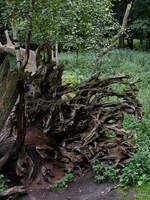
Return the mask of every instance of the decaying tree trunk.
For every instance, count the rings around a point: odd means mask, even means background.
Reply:
[[[128,162],[133,154],[133,149],[137,147],[131,143],[137,135],[133,132],[123,129],[123,118],[125,113],[135,115],[137,119],[142,118],[141,106],[136,97],[137,90],[136,86],[136,82],[129,82],[129,75],[125,75],[106,78],[100,78],[100,73],[98,73],[78,86],[75,91],[67,85],[62,84],[63,65],[56,66],[51,60],[51,49],[48,43],[43,43],[39,48],[37,52],[37,71],[34,76],[27,75],[26,87],[29,89],[25,96],[25,111],[28,127],[25,140],[25,144],[22,156],[20,156],[17,162],[17,174],[22,177],[23,184],[41,184],[46,181],[50,185],[57,176],[57,172],[59,173],[69,169],[80,173],[92,164],[95,159],[99,159],[102,162],[116,163],[123,162]],[[76,93],[75,97],[64,101],[64,96],[71,92]],[[115,89],[115,84],[121,84],[125,88],[119,91]]]
[[[4,125],[11,111],[11,110],[15,103],[18,96],[19,100],[18,107],[16,111],[17,113],[17,137],[16,142],[17,146],[16,151],[19,154],[24,144],[25,133],[26,131],[26,126],[24,110],[24,83],[25,81],[24,70],[28,62],[29,58],[31,54],[30,49],[30,41],[32,26],[32,13],[34,5],[34,0],[30,0],[30,7],[28,15],[28,28],[26,32],[25,50],[21,49],[20,47],[19,40],[17,32],[16,25],[12,18],[12,14],[13,13],[9,12],[11,27],[12,25],[13,38],[14,46],[9,37],[8,31],[6,29],[5,33],[7,41],[7,43],[4,47],[0,42],[0,53],[2,56],[1,61],[4,61],[3,65],[0,70],[0,75],[1,75],[0,79],[1,89],[0,115],[1,118],[0,123],[0,132]],[[15,55],[16,58],[17,72],[11,73],[9,71],[9,64],[8,60],[4,59],[5,55],[7,55],[8,54]],[[5,164],[9,157],[11,152],[10,150],[6,152],[6,153],[0,160],[0,168]],[[6,0],[7,5],[9,6],[9,0]],[[2,135],[4,132],[3,130]]]
[[[69,84],[65,85],[62,84],[63,65],[56,65],[51,59],[51,45],[47,42],[40,45],[38,49],[36,58],[37,70],[35,74],[26,73],[25,86],[25,113],[27,121],[26,124],[28,128],[25,137],[25,141],[18,158],[16,172],[21,178],[23,185],[41,185],[52,184],[58,178],[58,174],[64,175],[65,171],[69,169],[78,174],[90,167],[95,159],[98,159],[102,162],[115,163],[128,162],[133,154],[133,149],[137,147],[131,143],[137,135],[134,132],[123,129],[123,121],[125,113],[135,115],[136,119],[142,118],[141,105],[136,98],[137,89],[136,82],[129,81],[129,75],[116,76],[107,78],[101,78],[99,73],[95,74],[94,76],[80,84],[76,89],[72,89]],[[64,101],[64,96],[68,97],[70,92],[74,92],[75,96]],[[120,84],[125,89],[116,90],[116,85]]]
[[[0,131],[1,131],[14,105],[16,101],[18,96],[17,83],[18,79],[18,75],[16,71],[10,72],[9,63],[9,62],[6,58],[3,63],[0,67]]]
[[[9,115],[13,108],[18,96],[18,88],[17,90],[18,84],[18,75],[17,71],[10,72],[9,61],[6,59],[4,59],[4,61],[2,65],[0,67],[0,169],[4,166],[7,161],[8,160],[15,142],[13,138],[9,144],[9,141],[10,139],[7,140],[8,135],[9,136],[11,128],[10,125],[7,124],[10,123],[5,121],[7,120]],[[5,128],[2,132],[2,130],[5,124]],[[5,151],[4,149],[3,147],[5,147]]]

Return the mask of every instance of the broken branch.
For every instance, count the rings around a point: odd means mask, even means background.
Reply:
[[[123,18],[123,20],[122,24],[121,29],[114,37],[110,46],[109,46],[105,49],[103,49],[98,55],[97,53],[97,57],[93,60],[93,64],[95,67],[98,63],[99,59],[111,50],[112,50],[112,49],[115,45],[117,40],[119,39],[122,34],[124,34],[126,28],[128,16],[129,16],[130,10],[132,6],[132,3],[129,3],[127,6],[125,14]]]

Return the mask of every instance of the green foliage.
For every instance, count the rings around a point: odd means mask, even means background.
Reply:
[[[143,184],[142,185],[137,187],[137,192],[138,192],[136,196],[135,200],[150,200],[150,183],[148,182]]]
[[[9,180],[5,178],[3,174],[0,174],[0,200],[1,198],[1,194],[4,190],[8,189],[8,184],[6,184],[10,181]],[[7,197],[5,197],[5,200],[11,200],[15,199],[11,196]],[[3,198],[4,200],[4,197]]]
[[[90,54],[84,53],[83,52],[78,54],[74,53],[66,53],[60,54],[59,59],[60,57],[60,62],[65,65],[65,70],[63,75],[63,79],[65,83],[71,83],[71,86],[75,88],[75,87],[85,79],[88,78],[90,78],[92,74],[94,74],[95,71],[92,65],[91,61],[93,57],[93,55],[89,53]]]
[[[117,25],[113,19],[112,9],[111,11],[112,4],[110,0],[99,0],[95,1],[87,0],[82,0],[72,1],[68,0],[62,1],[58,1],[52,0],[51,2],[47,1],[43,4],[43,1],[36,3],[36,13],[34,16],[33,33],[35,40],[41,40],[45,39],[49,40],[53,43],[58,42],[59,44],[63,43],[63,48],[68,49],[72,48],[77,50],[85,48],[99,48],[99,44],[103,44],[103,45],[107,42],[107,38],[104,43],[105,34],[110,35],[110,29],[115,29]]]
[[[72,182],[74,178],[74,175],[71,173],[66,173],[66,175],[62,178],[61,179],[56,181],[50,188],[52,191],[61,190],[59,189],[67,188],[68,187],[68,183]]]
[[[0,194],[3,190],[7,189],[7,186],[6,181],[3,174],[0,174]]]
[[[88,0],[79,0],[75,1],[65,0],[61,1],[49,0],[39,0],[35,1],[35,5],[33,11],[33,21],[32,38],[34,42],[38,44],[44,40],[50,40],[54,45],[56,41],[66,49],[76,49],[78,50],[82,48],[88,49],[90,48],[99,49],[100,46],[104,46],[108,44],[109,38],[118,27],[118,24],[114,20],[112,8],[112,4],[111,0],[98,0],[94,1]],[[5,24],[9,24],[9,18],[13,19],[17,26],[21,40],[22,45],[25,37],[25,32],[27,28],[27,20],[28,14],[30,7],[30,1],[28,0],[21,1],[15,0],[11,0],[7,6],[4,2],[3,4],[4,9],[1,9],[1,13],[0,17],[5,21]],[[4,24],[0,24],[0,26],[4,26]],[[9,15],[11,12],[11,16]]]
[[[112,181],[116,180],[116,178],[118,174],[119,170],[117,169],[117,165],[112,165],[103,163],[99,163],[101,162],[97,160],[94,160],[92,166],[92,168],[96,175],[95,178],[98,183],[101,183],[105,181],[105,180],[109,180]]]
[[[123,173],[120,177],[120,182],[124,184],[122,185],[127,185],[136,184],[141,185],[146,182],[150,180],[150,155],[148,151],[144,151],[142,152],[137,152],[133,158],[127,166],[123,169]]]

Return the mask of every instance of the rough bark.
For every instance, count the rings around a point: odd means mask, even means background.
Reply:
[[[0,197],[4,199],[5,198],[9,196],[11,196],[15,194],[15,195],[18,194],[23,194],[27,193],[27,189],[23,186],[14,186],[14,187],[7,189],[0,194]]]
[[[17,34],[16,24],[13,19],[12,17],[12,13],[10,12],[9,11],[10,21],[11,25],[13,34],[13,41],[15,45],[15,52],[19,78],[18,83],[19,100],[17,114],[17,148],[19,152],[23,146],[24,142],[25,135],[26,129],[26,123],[24,109],[24,88],[25,78],[24,71],[29,59],[30,51],[30,42],[32,27],[32,13],[34,5],[34,0],[30,0],[30,8],[28,14],[28,18],[27,23],[28,21],[28,27],[26,32],[25,49],[25,53],[23,59],[21,56],[21,51],[19,41],[18,32]],[[7,5],[9,6],[9,0],[6,0]]]
[[[119,37],[119,43],[118,48],[124,48],[124,36],[123,35]]]
[[[14,136],[10,142],[10,139],[7,140],[8,136],[9,137],[11,129],[10,121],[9,121],[8,117],[13,108],[18,96],[18,73],[15,71],[10,73],[9,62],[7,59],[4,59],[4,61],[2,65],[0,67],[0,147],[1,145],[0,152],[0,169],[5,165],[10,156],[15,143]]]
[[[18,79],[18,75],[16,71],[12,72],[10,72],[9,66],[9,62],[6,58],[3,63],[0,67],[0,131],[1,131],[14,105],[16,101],[18,96],[17,83]]]

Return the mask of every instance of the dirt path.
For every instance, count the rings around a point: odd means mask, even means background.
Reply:
[[[99,184],[95,183],[93,178],[89,175],[87,176],[83,177],[79,180],[75,182],[71,183],[68,189],[62,192],[50,192],[45,190],[37,191],[31,191],[26,195],[17,199],[18,200],[119,200],[123,198],[124,197],[120,194],[114,191],[108,193],[109,189],[114,185],[112,184],[107,183],[103,184]],[[131,194],[130,197],[128,197],[129,200],[133,200],[134,199],[133,195],[135,194]]]

